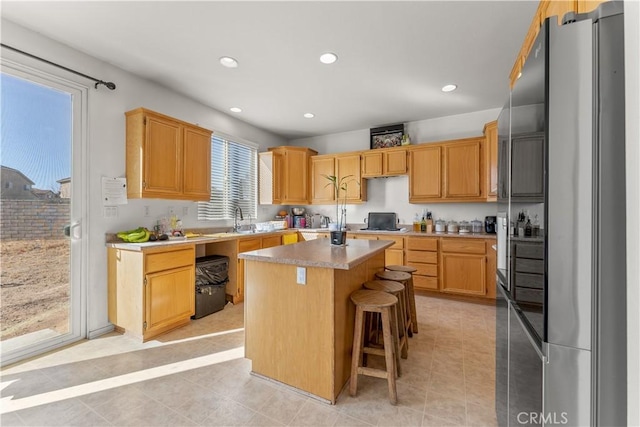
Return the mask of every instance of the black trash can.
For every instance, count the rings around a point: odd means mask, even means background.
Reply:
[[[191,318],[198,319],[223,309],[226,302],[226,284],[228,281],[228,271],[229,259],[227,256],[215,255],[211,256],[196,258],[195,306],[195,315]]]

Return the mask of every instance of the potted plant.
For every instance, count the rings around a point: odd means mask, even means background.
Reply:
[[[346,201],[348,184],[353,181],[359,184],[353,177],[353,175],[347,175],[338,179],[338,177],[334,175],[325,175],[321,175],[326,178],[329,182],[326,186],[332,186],[334,190],[334,194],[336,203],[336,216],[337,230],[330,230],[331,244],[336,245],[344,245],[346,240]]]

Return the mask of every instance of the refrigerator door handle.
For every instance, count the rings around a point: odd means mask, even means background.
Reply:
[[[547,363],[547,358],[540,347],[544,345],[544,342],[539,344],[533,336],[532,337],[531,327],[527,325],[523,319],[524,315],[521,310],[515,302],[511,301],[510,300],[510,304],[514,311],[517,319],[521,327],[525,332],[528,339],[530,343],[535,350],[538,355],[543,363]]]

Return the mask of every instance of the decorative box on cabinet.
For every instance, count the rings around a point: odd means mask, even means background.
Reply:
[[[126,113],[126,159],[127,193],[128,198],[152,198],[206,201],[210,200],[211,154],[211,131],[143,108],[139,108]]]
[[[308,204],[311,197],[309,183],[310,157],[316,155],[316,151],[304,147],[288,146],[271,147],[267,153],[259,153],[259,198],[260,204],[281,204],[285,205],[300,204]]]
[[[130,251],[108,247],[108,315],[111,323],[128,334],[145,341],[160,334],[189,323],[191,317],[195,312],[195,247],[192,245],[157,248],[141,251]]]

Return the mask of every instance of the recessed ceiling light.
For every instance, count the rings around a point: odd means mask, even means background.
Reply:
[[[309,118],[313,118],[316,116],[312,113],[305,113],[303,116],[306,118],[311,119]]]
[[[222,65],[228,68],[237,68],[238,66],[238,61],[231,57],[224,56],[219,59],[219,60],[221,64]]]
[[[231,107],[230,110],[231,111],[235,113],[239,113],[242,112],[242,109],[238,107]]]
[[[325,64],[331,64],[337,61],[337,55],[333,54],[335,53],[325,53],[320,56],[320,61]]]
[[[458,85],[453,84],[449,84],[444,86],[443,86],[441,90],[444,92],[450,92],[456,90],[457,86]]]

